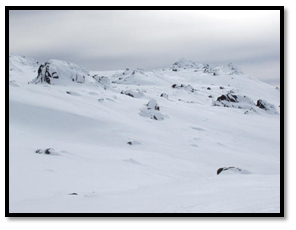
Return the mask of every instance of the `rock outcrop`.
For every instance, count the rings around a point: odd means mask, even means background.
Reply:
[[[45,83],[53,85],[60,84],[66,84],[70,82],[83,83],[85,82],[85,76],[89,76],[89,72],[72,63],[67,62],[58,60],[49,60],[49,61],[45,63],[40,65],[38,69],[38,74],[36,78],[32,80],[31,84],[32,83],[38,84],[39,83]]]

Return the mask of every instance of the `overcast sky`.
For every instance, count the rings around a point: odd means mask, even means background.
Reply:
[[[227,64],[231,62],[239,65],[245,74],[252,76],[273,85],[280,85],[280,11],[150,11],[9,11],[9,54],[21,54],[44,62],[50,59],[59,59],[75,63],[90,70],[113,70],[142,67],[151,69],[170,67],[175,61],[184,58],[205,64]]]

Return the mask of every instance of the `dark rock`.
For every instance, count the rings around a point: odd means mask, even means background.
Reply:
[[[262,109],[266,109],[265,104],[260,98],[257,102],[257,105],[255,105]]]
[[[177,89],[182,89],[187,90],[193,92],[197,90],[195,89],[190,85],[186,85],[182,84],[178,86],[177,84],[174,84],[170,87]]]
[[[210,86],[209,88],[208,86],[207,90],[211,90]]]
[[[121,94],[124,94],[131,97],[134,97],[133,94],[132,94],[128,92],[121,91]]]
[[[217,171],[217,175],[218,175],[222,172],[224,168],[219,168]]]
[[[54,155],[57,153],[55,153],[53,148],[49,148],[45,149],[38,149],[34,152],[40,154],[44,153],[45,154],[49,154],[54,153]]]
[[[219,97],[218,96],[217,101],[219,101],[227,100],[227,97],[224,95],[223,95]]]
[[[211,98],[214,96],[210,95],[207,97]]]
[[[127,142],[127,144],[132,145],[132,142]]]
[[[76,193],[69,193],[69,195],[79,195]]]
[[[227,95],[223,95],[217,98],[217,102],[218,101],[220,102],[226,100],[224,101],[234,102],[238,102],[237,100],[237,96],[229,93]]]
[[[163,92],[160,96],[160,97],[164,97],[164,98],[168,99],[168,94],[164,93]]]
[[[34,152],[37,153],[42,153],[41,150],[42,149],[38,149]]]
[[[243,170],[241,169],[236,167],[230,166],[232,167],[223,167],[218,169],[217,171],[217,175],[218,175],[223,171],[225,171],[231,169],[235,169],[239,171],[240,172]]]
[[[220,86],[220,89],[224,89],[224,87],[222,86]]]
[[[45,154],[50,154],[50,150],[52,149],[49,148],[45,150]]]

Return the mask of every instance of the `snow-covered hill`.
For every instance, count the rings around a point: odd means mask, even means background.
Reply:
[[[43,63],[17,55],[10,55],[9,61],[9,208],[11,213],[30,212],[79,212],[117,212],[155,212],[159,213],[172,212],[218,213],[233,212],[247,213],[252,212],[267,213],[280,211],[280,91],[271,86],[249,76],[244,75],[238,67],[232,64],[214,67],[181,59],[166,69],[152,70],[143,69],[110,71],[88,71],[74,64],[56,60]]]

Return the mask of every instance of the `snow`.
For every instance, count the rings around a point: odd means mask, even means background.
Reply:
[[[59,73],[59,79],[55,79],[54,84],[27,84],[38,76],[38,62],[13,54],[10,58],[9,95],[9,212],[17,213],[147,213],[280,213],[280,107],[280,92],[275,88],[249,76],[222,71],[215,76],[195,67],[174,71],[170,68],[159,70],[137,70],[134,75],[132,70],[126,70],[127,81],[117,80],[123,71],[89,71],[63,61],[53,61]],[[242,110],[235,107],[213,106],[217,98],[228,93],[239,96],[239,101],[256,109],[256,113],[246,106]],[[274,105],[275,113],[270,113],[254,104],[260,99]],[[239,168],[248,173],[238,173],[233,170],[227,170],[217,175],[218,168],[231,166]],[[71,80],[76,73],[84,73],[85,81],[82,85]],[[196,90],[184,90],[180,88],[172,88],[172,84],[190,86]],[[44,154],[47,148],[52,148],[52,154]],[[126,92],[134,93],[135,97],[127,96]],[[170,97],[159,97],[162,93]],[[39,148],[42,153],[35,153]]]

